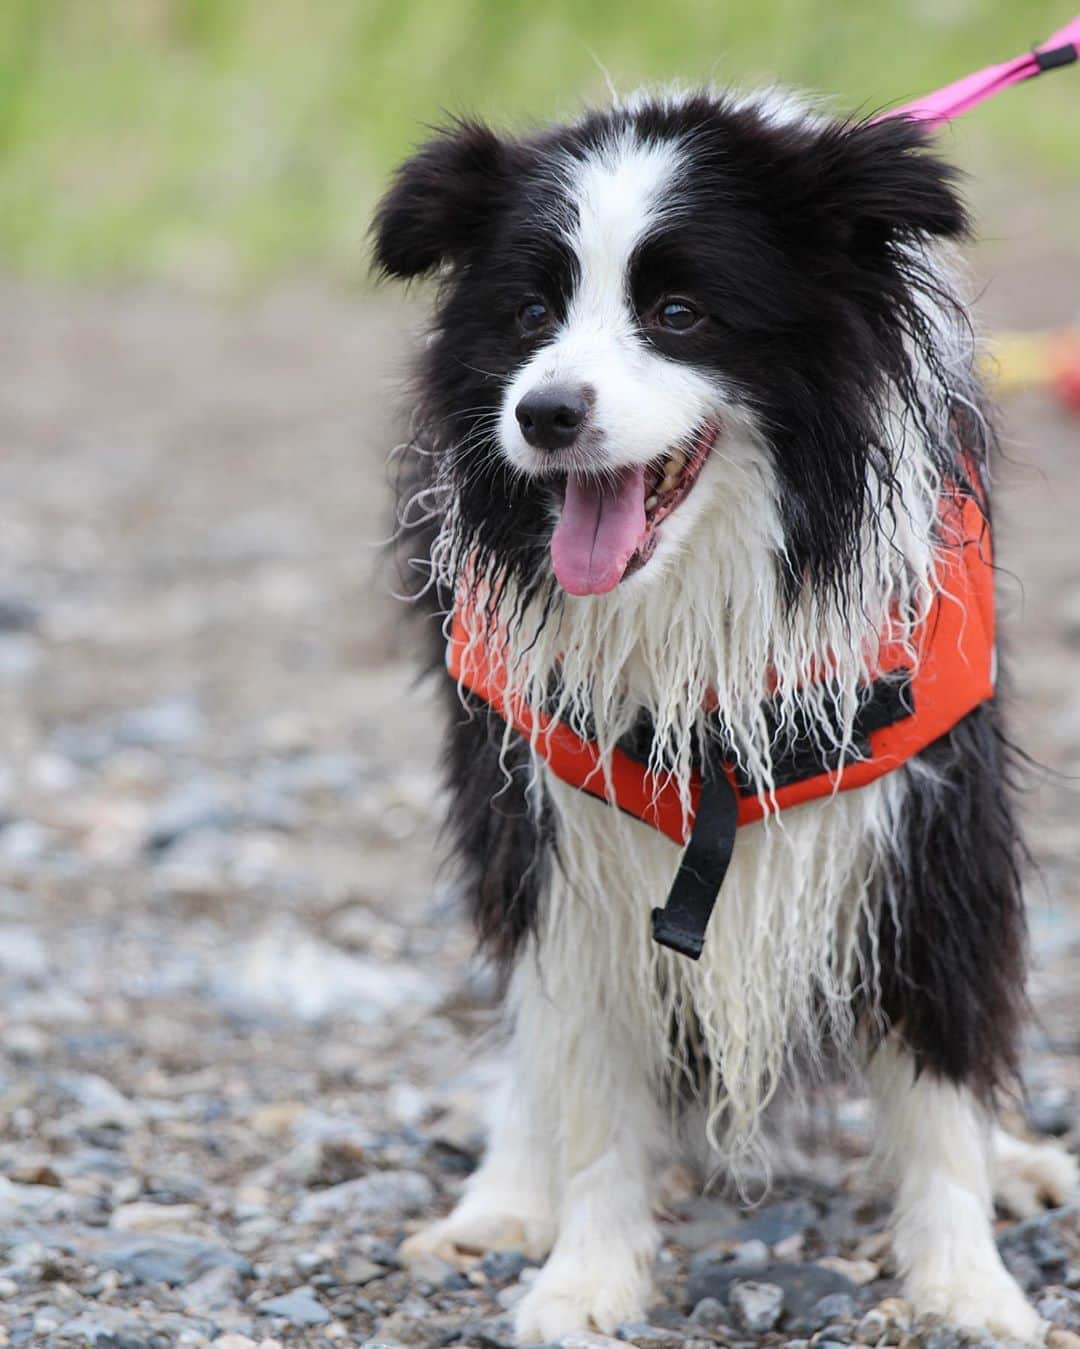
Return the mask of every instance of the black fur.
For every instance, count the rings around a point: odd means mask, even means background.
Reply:
[[[903,835],[881,878],[879,945],[883,1013],[913,1053],[918,1066],[978,1089],[985,1098],[1016,1079],[1017,1031],[1025,1009],[1026,924],[1020,882],[1021,845],[1010,801],[1011,752],[1000,731],[998,708],[994,702],[983,704],[923,753],[910,777],[903,817]]]

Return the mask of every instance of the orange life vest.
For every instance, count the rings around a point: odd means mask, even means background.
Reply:
[[[649,773],[647,756],[622,743],[612,751],[606,772],[599,746],[542,710],[531,707],[509,687],[504,656],[494,640],[468,639],[469,628],[460,607],[453,617],[447,659],[450,674],[526,738],[557,778],[642,820],[687,848],[666,908],[653,913],[654,934],[659,941],[696,958],[704,942],[704,928],[731,856],[735,828],[812,800],[860,787],[894,770],[938,739],[995,692],[993,573],[989,529],[978,500],[953,488],[943,494],[940,511],[941,539],[936,558],[937,593],[923,622],[909,641],[884,641],[855,721],[853,741],[836,763],[823,761],[818,736],[800,737],[774,755],[774,790],[765,797],[741,776],[735,762],[724,762],[710,775],[695,771],[690,785],[691,809],[688,815],[677,783]]]

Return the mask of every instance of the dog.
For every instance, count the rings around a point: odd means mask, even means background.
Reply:
[[[970,228],[954,173],[910,119],[843,120],[789,94],[704,91],[644,93],[562,125],[511,138],[468,119],[446,126],[398,170],[373,223],[375,264],[388,278],[438,277],[434,318],[418,361],[413,431],[400,493],[400,545],[442,669],[448,633],[458,661],[447,685],[449,827],[480,941],[503,972],[510,1050],[485,1157],[451,1214],[406,1241],[403,1259],[431,1251],[450,1259],[508,1246],[547,1261],[514,1312],[520,1342],[547,1341],[588,1326],[607,1333],[644,1315],[659,1238],[654,1212],[660,1168],[694,1133],[709,1164],[737,1177],[761,1163],[769,1102],[837,1063],[863,1078],[879,1112],[878,1151],[896,1186],[894,1256],[915,1310],[1035,1343],[1046,1328],[1002,1262],[991,1231],[995,1195],[1023,1216],[1074,1191],[1078,1171],[1065,1150],[1004,1135],[994,1109],[1017,1075],[1017,1033],[1024,1012],[1025,922],[992,635],[977,660],[965,654],[976,606],[956,593],[956,556],[972,546],[947,521],[978,516],[977,565],[988,573],[990,465],[997,446],[955,252]],[[936,688],[964,692],[982,660],[988,685],[922,745],[848,791],[839,781],[876,756],[858,725],[885,649],[899,650],[901,719],[917,714],[925,637],[952,621]],[[735,829],[714,915],[682,951],[652,938],[649,913],[689,873],[697,793],[707,779],[758,815]],[[621,810],[616,764],[645,721],[638,779],[650,801]],[[819,795],[784,806],[779,761],[809,752]],[[574,782],[555,766],[552,730],[590,757],[586,778]],[[647,817],[660,798],[682,823],[665,832]],[[497,689],[467,676],[486,663]]]

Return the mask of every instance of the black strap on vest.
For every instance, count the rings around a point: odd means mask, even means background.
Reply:
[[[698,959],[703,949],[707,926],[731,859],[737,829],[737,797],[732,785],[722,772],[717,772],[703,781],[691,834],[664,907],[652,909],[652,936],[658,943],[692,959]]]
[[[692,830],[664,908],[652,909],[652,936],[658,943],[694,960],[701,956],[708,924],[730,863],[737,829],[738,795],[752,795],[756,787],[736,768],[735,774],[738,793],[718,764],[708,770],[697,755],[704,779]],[[911,716],[915,712],[910,670],[900,669],[864,687],[847,745],[813,736],[809,727],[797,726],[784,736],[774,730],[774,782],[777,788],[837,769],[848,761],[869,756],[871,749],[870,734]],[[622,748],[633,756],[642,750],[628,742]]]

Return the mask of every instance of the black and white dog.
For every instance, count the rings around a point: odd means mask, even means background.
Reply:
[[[967,230],[953,175],[909,120],[836,121],[785,95],[694,92],[640,96],[567,125],[512,140],[464,121],[438,135],[401,168],[375,220],[376,265],[391,277],[439,276],[435,320],[420,360],[412,474],[402,493],[403,543],[430,610],[468,609],[468,642],[500,642],[511,693],[524,706],[550,709],[594,744],[604,764],[644,714],[651,720],[650,768],[689,802],[693,766],[718,745],[764,800],[773,792],[778,727],[844,741],[884,631],[915,634],[942,590],[940,500],[950,482],[985,503],[993,435],[973,368],[974,342],[948,250]],[[895,772],[741,827],[700,961],[654,943],[648,913],[669,891],[681,851],[667,836],[555,775],[536,743],[450,680],[449,819],[481,939],[505,967],[512,1052],[485,1159],[452,1214],[411,1238],[402,1251],[457,1255],[514,1246],[548,1261],[515,1312],[523,1343],[642,1317],[656,1248],[655,1175],[695,1124],[705,1157],[737,1173],[760,1153],[764,1110],[782,1084],[837,1060],[861,1071],[880,1110],[880,1152],[898,1184],[894,1251],[915,1308],[1033,1342],[1045,1329],[997,1254],[990,1224],[995,1196],[1023,1215],[1073,1189],[1076,1164],[1058,1147],[1012,1140],[994,1124],[994,1097],[1014,1079],[1024,983],[1025,924],[998,709],[990,698]]]

